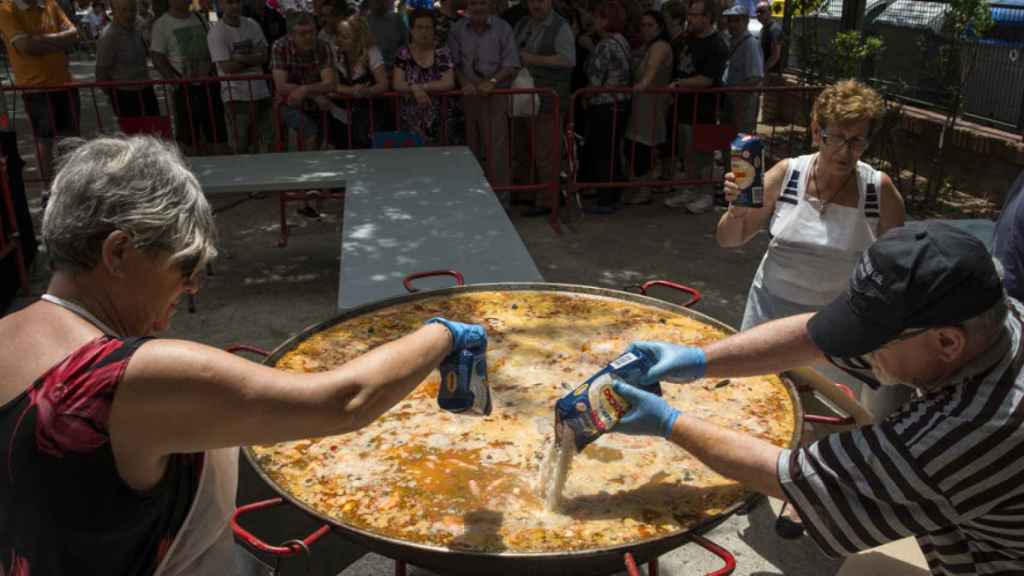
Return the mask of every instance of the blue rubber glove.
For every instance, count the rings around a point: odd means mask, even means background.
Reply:
[[[655,364],[641,378],[639,384],[643,386],[650,386],[657,382],[667,378],[686,381],[698,379],[704,377],[706,366],[706,360],[703,350],[697,347],[684,346],[655,341],[637,341],[630,344],[627,351],[643,357],[653,358]]]
[[[670,405],[661,397],[625,383],[617,379],[613,379],[613,390],[625,399],[632,406],[612,429],[612,431],[631,435],[668,437],[671,433],[673,425],[681,412]]]
[[[436,317],[427,321],[426,324],[439,323],[445,326],[450,332],[453,338],[451,353],[455,354],[469,347],[479,348],[486,347],[487,341],[486,330],[480,325],[455,322],[441,317]]]

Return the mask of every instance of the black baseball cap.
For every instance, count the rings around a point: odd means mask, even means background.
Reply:
[[[982,242],[970,234],[951,225],[936,221],[913,222],[888,231],[863,253],[852,275],[848,290],[812,317],[808,323],[809,338],[826,354],[835,357],[854,357],[874,351],[907,330],[957,325],[988,310],[1003,298],[1003,287],[991,255]]]

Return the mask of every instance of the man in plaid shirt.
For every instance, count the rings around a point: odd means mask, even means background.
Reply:
[[[287,129],[297,131],[304,150],[314,150],[319,148],[322,113],[330,110],[329,94],[335,90],[336,82],[331,50],[326,42],[317,38],[315,20],[311,14],[303,12],[289,13],[287,24],[288,34],[274,43],[272,51],[272,73],[280,108],[281,121]]]

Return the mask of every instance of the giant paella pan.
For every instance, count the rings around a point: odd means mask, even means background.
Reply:
[[[755,496],[736,482],[720,476],[679,447],[660,439],[605,434],[575,457],[559,509],[549,512],[537,488],[541,463],[551,441],[554,401],[622,352],[630,341],[655,339],[699,345],[731,334],[730,327],[685,307],[635,293],[586,286],[534,283],[469,285],[408,295],[353,309],[303,331],[278,347],[264,362],[284,370],[310,372],[328,370],[415,329],[434,315],[485,325],[489,339],[487,358],[494,410],[487,418],[442,413],[435,404],[440,377],[435,370],[414,392],[367,428],[344,435],[244,448],[244,453],[256,470],[286,500],[348,538],[380,554],[448,574],[600,574],[621,570],[625,552],[642,562],[677,547],[719,523]],[[685,412],[764,439],[780,446],[795,446],[802,426],[801,407],[789,374],[663,385],[667,400]]]

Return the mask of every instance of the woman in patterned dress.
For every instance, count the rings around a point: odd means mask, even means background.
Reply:
[[[454,73],[451,55],[447,47],[435,48],[435,15],[433,11],[417,8],[410,15],[410,44],[402,48],[396,56],[393,81],[395,90],[406,95],[402,100],[400,113],[403,129],[420,134],[427,143],[445,142],[451,133],[453,113],[451,104],[452,99],[447,97],[431,96],[431,92],[446,92],[454,89]]]

